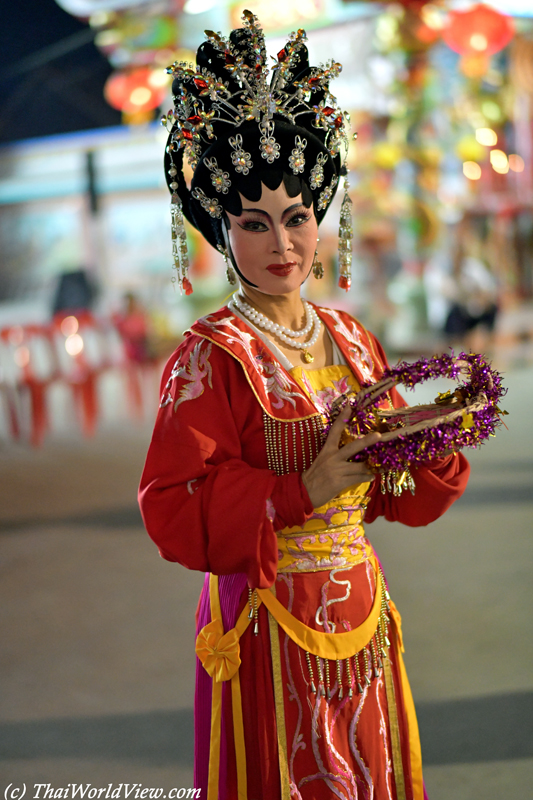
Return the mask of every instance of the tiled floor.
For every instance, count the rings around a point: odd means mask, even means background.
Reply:
[[[56,438],[38,452],[0,445],[0,614],[2,619],[0,761],[1,785],[87,783],[97,787],[125,783],[164,788],[191,786],[194,611],[202,577],[159,559],[142,527],[133,501],[149,434],[147,429],[107,428],[91,442]],[[407,663],[419,715],[430,800],[525,800],[531,796],[533,765],[530,585],[533,514],[533,454],[529,412],[533,390],[533,370],[509,373],[508,428],[472,457],[473,473],[469,491],[444,518],[425,529],[412,530],[380,521],[367,529],[385,565],[393,596],[403,616]]]

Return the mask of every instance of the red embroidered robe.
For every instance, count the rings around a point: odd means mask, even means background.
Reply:
[[[161,405],[141,482],[140,503],[146,527],[165,559],[219,576],[224,629],[231,627],[248,601],[248,588],[266,588],[276,583],[277,597],[305,624],[320,630],[315,618],[327,572],[313,572],[276,582],[278,550],[276,531],[303,524],[313,511],[300,474],[318,452],[307,421],[315,419],[320,412],[252,330],[226,307],[196,322],[164,370]],[[259,608],[258,636],[249,627],[240,640],[242,698],[249,800],[273,800],[287,796],[305,800],[338,797],[356,800],[401,800],[391,766],[391,745],[385,689],[376,681],[363,702],[315,713],[308,699],[309,683],[292,670],[289,651],[282,667],[287,744],[292,771],[290,787],[280,787],[279,754],[267,611]],[[426,525],[443,514],[465,489],[469,470],[467,460],[461,455],[442,459],[415,470],[416,494],[382,495],[375,480],[364,520],[371,522],[379,515],[413,526]],[[316,309],[359,383],[378,381],[387,362],[379,342],[348,314],[324,308]],[[210,706],[209,687],[199,665],[196,702],[196,787],[206,788]],[[237,798],[231,700],[227,691],[223,698],[223,722],[219,800]],[[408,725],[397,659],[391,656],[397,707],[406,798],[422,799],[424,790],[412,775]],[[349,626],[357,627],[366,618],[372,605],[375,582],[359,564],[350,571]],[[291,434],[279,435],[280,450],[288,450],[280,460],[290,468],[294,458],[298,470],[279,475],[270,467],[265,434],[269,425],[292,425]],[[198,611],[205,612],[208,596],[207,584]],[[390,397],[396,406],[404,403],[394,389]],[[346,605],[337,621],[346,625]]]

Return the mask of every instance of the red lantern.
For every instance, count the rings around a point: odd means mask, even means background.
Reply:
[[[104,89],[104,95],[108,103],[113,107],[127,114],[135,114],[150,111],[160,106],[166,96],[166,87],[160,85],[160,81],[154,81],[154,71],[146,66],[126,72],[115,72],[107,80]]]
[[[503,49],[511,40],[514,34],[514,26],[511,18],[483,4],[479,3],[467,11],[450,11],[448,23],[443,32],[443,39],[451,49],[463,55],[491,55]]]

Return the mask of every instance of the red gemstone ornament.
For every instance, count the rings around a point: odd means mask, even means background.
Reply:
[[[225,51],[225,63],[228,65],[233,65],[236,63],[236,59],[229,51]]]
[[[350,288],[351,286],[351,280],[348,276],[342,275],[339,278],[338,284],[339,288],[343,289],[347,292]]]
[[[196,115],[194,115],[187,118],[187,121],[194,126],[200,125],[202,121],[200,116]]]
[[[324,116],[330,116],[334,113],[334,109],[328,106],[326,106],[325,108],[324,106],[323,112]]]
[[[198,78],[194,78],[193,81],[197,88],[201,90],[202,90],[206,89],[208,85],[206,81],[204,79]]]
[[[193,138],[193,132],[188,129],[184,128],[183,130],[182,128],[182,134],[184,138],[188,140],[192,140]]]
[[[191,283],[189,279],[188,278],[184,278],[182,283],[183,289],[185,293],[187,296],[193,293],[193,288]]]
[[[343,123],[343,120],[342,116],[338,116],[335,120],[334,123],[336,129],[337,127],[337,129],[341,127]]]
[[[277,55],[278,61],[282,62],[286,60],[287,56],[287,53],[285,49],[284,48],[278,52]]]

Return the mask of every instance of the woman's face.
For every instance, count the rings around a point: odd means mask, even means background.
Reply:
[[[256,285],[261,292],[272,295],[286,294],[299,288],[306,278],[311,268],[317,243],[317,222],[312,209],[303,205],[301,196],[289,197],[283,183],[273,192],[263,185],[261,199],[255,203],[241,196],[243,210],[240,216],[227,213],[230,224],[228,236],[235,260],[240,271],[249,282]]]

